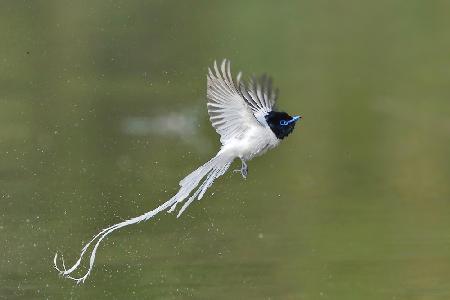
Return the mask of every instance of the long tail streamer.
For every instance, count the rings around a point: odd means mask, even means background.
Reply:
[[[116,230],[126,226],[146,221],[163,211],[173,212],[176,208],[177,204],[184,201],[199,184],[202,179],[207,176],[200,186],[184,204],[178,212],[177,216],[178,218],[195,199],[200,200],[204,195],[207,189],[213,184],[214,180],[222,175],[226,172],[233,160],[223,155],[218,154],[212,159],[184,178],[180,183],[180,191],[170,199],[153,210],[141,215],[113,225],[102,230],[92,238],[89,242],[85,244],[81,251],[80,256],[73,266],[67,269],[62,255],[60,259],[62,267],[58,266],[58,253],[55,254],[53,262],[56,270],[65,278],[71,279],[78,283],[84,283],[87,277],[90,275],[94,265],[97,249],[103,239]],[[77,271],[83,260],[84,254],[90,253],[89,268],[83,276],[79,277],[74,277],[73,272]]]

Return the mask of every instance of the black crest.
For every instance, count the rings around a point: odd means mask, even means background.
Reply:
[[[269,126],[278,139],[282,139],[289,135],[293,130],[295,126],[295,122],[292,122],[288,123],[288,121],[292,120],[292,117],[288,114],[284,112],[280,112],[270,111],[265,117],[266,120]]]

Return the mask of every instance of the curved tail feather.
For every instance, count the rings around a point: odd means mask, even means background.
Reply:
[[[177,214],[177,218],[181,215],[190,204],[196,199],[200,200],[204,195],[207,189],[213,184],[214,180],[224,174],[231,164],[234,159],[220,152],[216,156],[190,174],[180,181],[180,188],[176,195],[156,208],[139,216],[124,221],[113,225],[102,230],[91,239],[82,249],[79,258],[71,268],[66,268],[63,257],[61,256],[62,268],[58,266],[58,252],[54,257],[54,267],[63,277],[74,280],[78,283],[83,283],[90,274],[93,268],[97,249],[103,239],[116,230],[129,225],[136,224],[149,219],[153,217],[162,211],[173,212],[176,208],[177,204],[182,202],[189,198],[183,205]],[[91,252],[90,251],[89,267],[85,274],[80,277],[75,277],[71,274],[78,269],[85,255],[91,247],[93,245]],[[206,179],[201,184],[199,188],[189,197],[192,192],[206,175]]]

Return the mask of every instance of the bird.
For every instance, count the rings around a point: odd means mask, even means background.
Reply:
[[[237,73],[236,80],[232,77],[230,60],[224,59],[219,66],[215,60],[213,66],[208,68],[207,81],[207,108],[211,124],[219,135],[221,146],[217,154],[211,159],[181,180],[179,191],[171,198],[156,208],[141,215],[110,226],[102,230],[97,234],[82,248],[79,258],[70,268],[66,268],[64,259],[61,255],[62,266],[59,266],[58,253],[55,254],[53,262],[55,268],[62,277],[70,279],[83,284],[93,269],[97,250],[102,240],[114,231],[123,227],[149,220],[160,212],[164,211],[171,212],[175,211],[178,205],[182,205],[177,214],[177,219],[195,199],[201,200],[212,183],[227,171],[234,160],[239,159],[241,163],[241,168],[233,171],[240,173],[245,180],[248,175],[248,161],[278,146],[282,140],[292,133],[297,122],[302,118],[300,115],[292,116],[285,112],[277,111],[275,106],[278,95],[278,90],[273,89],[271,78],[265,75],[258,77],[253,76],[246,80],[242,80],[242,72]],[[88,269],[83,276],[74,277],[73,273],[78,271],[84,256],[91,249]]]

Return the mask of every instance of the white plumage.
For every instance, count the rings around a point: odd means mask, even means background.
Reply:
[[[264,76],[260,80],[252,79],[246,84],[241,81],[241,72],[237,77],[235,82],[232,78],[229,61],[224,59],[219,69],[215,61],[213,70],[209,69],[207,80],[208,111],[212,125],[220,136],[221,148],[217,155],[180,181],[180,188],[176,195],[155,209],[137,217],[119,223],[104,229],[97,234],[83,247],[79,258],[73,266],[67,269],[62,258],[62,268],[58,266],[57,253],[54,258],[54,266],[63,277],[75,280],[78,283],[84,282],[91,272],[93,267],[98,246],[105,237],[117,229],[149,219],[162,211],[173,212],[176,208],[178,203],[184,202],[176,217],[179,217],[190,204],[196,199],[200,200],[215,180],[226,172],[235,158],[240,158],[242,162],[241,174],[245,177],[247,170],[245,162],[257,156],[278,145],[280,140],[274,134],[266,121],[265,116],[272,111],[276,98],[276,94],[272,89],[270,80]],[[80,277],[75,277],[71,274],[78,269],[84,256],[92,246],[89,262],[89,267],[86,273]]]

